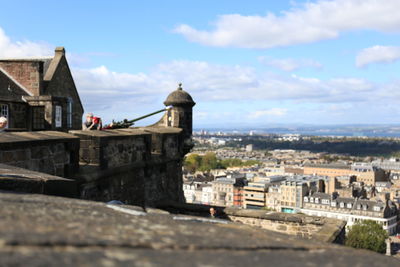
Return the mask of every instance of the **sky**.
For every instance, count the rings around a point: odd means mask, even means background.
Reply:
[[[56,46],[64,46],[75,82],[86,112],[92,112],[101,117],[106,123],[112,120],[131,119],[164,108],[163,101],[182,81],[184,90],[190,93],[196,103],[194,110],[194,128],[219,127],[267,127],[271,125],[395,124],[400,124],[400,4],[400,0],[324,0],[306,1],[242,0],[185,1],[181,0],[115,1],[61,1],[0,0],[1,13],[0,20],[0,58],[52,56]],[[157,121],[162,115],[156,115],[138,124],[143,125]]]

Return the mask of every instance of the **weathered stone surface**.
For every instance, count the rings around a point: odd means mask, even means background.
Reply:
[[[371,252],[352,249],[326,243],[314,242],[222,220],[209,220],[205,218],[157,213],[145,213],[141,208],[129,206],[108,206],[102,203],[40,195],[25,195],[0,192],[0,265],[9,266],[72,266],[203,266],[264,266],[268,265],[285,266],[398,266],[398,260]]]
[[[16,132],[2,133],[0,136],[0,163],[3,163],[35,171],[39,171],[48,174],[71,178],[79,169],[78,152],[79,154],[79,139],[72,135],[66,133],[53,131],[41,131],[39,132]]]
[[[344,239],[346,222],[337,219],[316,217],[317,216],[310,216],[302,214],[289,214],[277,212],[258,210],[240,209],[232,207],[224,209],[224,214],[233,221],[260,227],[264,229],[280,232],[305,238],[328,242],[343,243]]]
[[[6,190],[18,192],[35,193],[72,197],[77,196],[77,186],[76,181],[72,180],[50,175],[43,173],[36,172],[25,169],[3,164],[0,164],[0,190]]]
[[[100,131],[71,131],[71,133],[79,137],[82,143],[80,151],[81,172],[76,177],[81,185],[80,196],[84,199],[106,201],[117,199],[129,204],[148,206],[157,201],[168,199],[176,201],[183,201],[182,180],[182,144],[180,138],[181,129],[170,127],[145,127],[141,128],[135,128]]]

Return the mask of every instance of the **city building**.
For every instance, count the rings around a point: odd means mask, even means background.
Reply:
[[[245,151],[248,152],[252,152],[253,150],[253,144],[249,144],[247,145],[246,146]]]
[[[201,203],[202,201],[202,189],[204,185],[204,183],[200,182],[191,181],[189,182],[184,182],[183,185],[183,190],[186,203]]]
[[[352,174],[356,176],[357,183],[358,182],[362,182],[366,185],[374,185],[378,182],[382,182],[389,181],[389,172],[387,172],[381,168],[371,165],[373,164],[367,163],[354,163],[351,167],[353,172]]]
[[[355,222],[363,220],[372,220],[378,222],[388,233],[392,235],[397,233],[398,217],[398,211],[396,206],[387,197],[386,201],[373,201],[365,199],[339,197],[333,193],[334,195],[316,192],[310,196],[304,196],[304,203],[301,212],[312,216],[319,216],[339,219],[347,221],[347,226],[352,226]]]
[[[303,197],[307,195],[311,192],[324,192],[325,190],[326,184],[329,179],[325,177],[321,176],[308,176],[304,175],[302,176],[298,176],[288,177],[288,179],[282,182],[280,186],[280,207],[282,212],[293,213],[298,212],[302,208],[303,202]]]
[[[244,186],[246,182],[244,178],[218,178],[212,182],[213,202],[214,205],[223,206],[233,206],[234,204],[234,195],[235,187],[242,187]]]
[[[264,207],[265,207],[265,203],[266,199],[265,192],[266,194],[269,184],[269,183],[265,181],[260,181],[256,182],[249,182],[248,185],[244,187],[244,197],[243,204],[244,208],[249,209],[260,209]]]
[[[304,166],[304,175],[322,175],[334,178],[340,176],[355,176],[357,182],[362,182],[366,185],[374,185],[378,181],[389,181],[389,173],[380,168],[372,166],[371,164],[363,163],[354,163],[353,165],[333,164],[311,164]],[[333,188],[333,185],[330,185],[329,188]],[[334,182],[333,178],[332,180],[330,181]]]
[[[277,211],[281,211],[280,201],[281,195],[280,184],[278,183],[276,184],[271,184],[268,188],[267,192],[265,195],[265,204],[266,208]]]
[[[204,185],[202,188],[202,192],[201,203],[207,205],[211,205],[213,200],[213,194],[212,185]]]
[[[8,131],[14,131],[59,130],[64,131],[82,128],[82,123],[83,107],[65,56],[65,51],[63,47],[56,47],[54,57],[29,58],[11,59],[0,59],[0,115],[8,118]]]
[[[234,187],[233,202],[233,206],[238,207],[243,207],[244,197],[244,188],[242,187]]]
[[[304,166],[304,175],[322,175],[330,177],[345,176],[350,175],[353,173],[351,169],[351,166],[347,165],[337,164],[310,164]]]

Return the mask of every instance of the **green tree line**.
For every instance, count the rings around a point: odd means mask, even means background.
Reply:
[[[247,137],[240,141],[230,141],[225,145],[229,147],[243,147],[249,144],[253,144],[255,149],[262,150],[287,149],[302,150],[307,150],[313,152],[324,152],[342,154],[347,154],[353,156],[381,156],[385,157],[400,156],[400,142],[396,140],[373,138],[364,139],[348,138],[338,139],[320,138],[313,140],[285,141],[281,141],[273,139],[260,137],[256,138],[251,137]]]
[[[223,160],[217,158],[215,153],[209,152],[202,156],[198,154],[191,154],[185,158],[184,165],[185,169],[190,172],[193,173],[197,171],[209,171],[213,169],[225,169],[229,167],[238,167],[251,166],[256,164],[260,164],[260,162],[256,160],[251,160],[243,161],[239,159],[221,159]]]

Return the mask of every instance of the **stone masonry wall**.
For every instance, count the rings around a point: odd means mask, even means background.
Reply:
[[[143,128],[97,131],[72,131],[68,133],[51,131],[33,132],[13,132],[0,134],[0,163],[6,164],[30,170],[74,179],[78,189],[79,198],[100,201],[118,200],[128,204],[132,204],[144,206],[154,206],[159,202],[168,201],[183,202],[182,176],[183,146],[181,129],[177,128],[155,127],[145,127]]]
[[[19,132],[1,133],[0,138],[0,163],[6,164],[34,171],[37,171],[52,175],[63,177],[72,177],[79,169],[78,157],[79,145],[79,139],[71,135],[64,133],[47,131],[45,132]]]
[[[51,77],[51,81],[46,81],[45,92],[43,93],[50,95],[60,97],[70,97],[72,104],[72,126],[70,129],[76,130],[80,130],[82,127],[82,116],[84,111],[80,100],[79,95],[76,89],[74,81],[72,76],[65,56],[56,53],[54,60],[59,62],[53,76]],[[63,116],[65,116],[64,120],[66,123],[66,108],[65,106],[65,111],[63,107]]]
[[[170,128],[144,127],[144,128],[97,131],[71,131],[71,133],[79,137],[81,141],[80,152],[81,171],[77,179],[80,185],[80,192],[81,198],[101,201],[120,200],[127,204],[144,205],[151,206],[158,201],[165,200],[183,201],[182,180],[182,145],[180,133],[181,129]]]
[[[260,227],[264,229],[270,230],[308,239],[314,239],[327,242],[342,243],[344,242],[345,228],[346,223],[343,221],[335,219],[310,216],[302,214],[290,214],[274,212],[268,212],[260,210],[245,210],[234,208],[226,208],[224,211],[228,218],[233,221]]]

